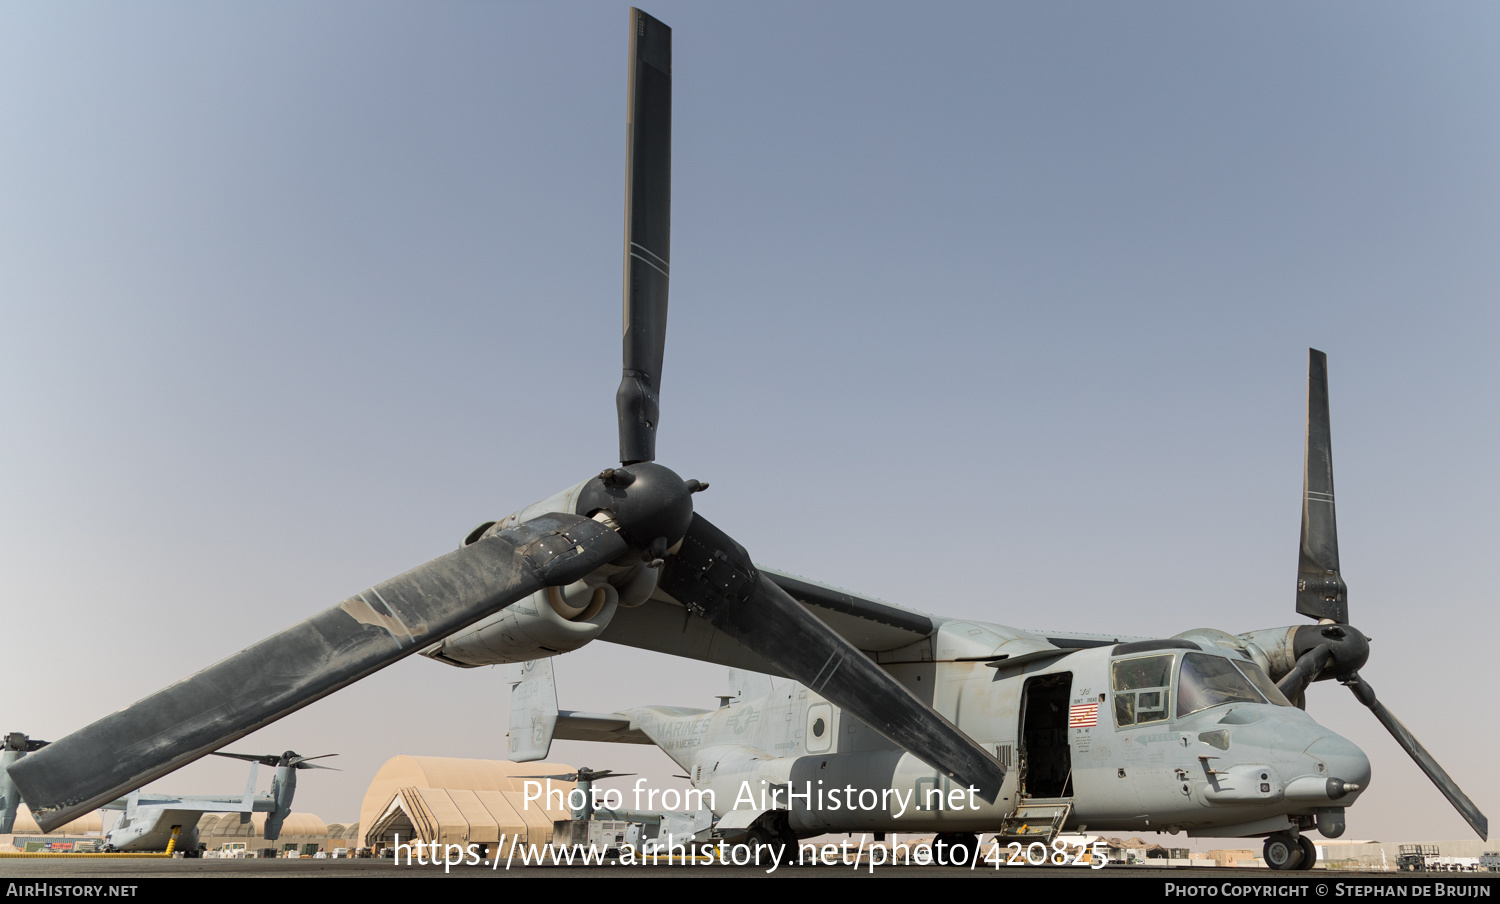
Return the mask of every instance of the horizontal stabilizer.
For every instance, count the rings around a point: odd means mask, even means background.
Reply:
[[[631,728],[631,718],[622,714],[606,714],[566,711],[559,714],[554,737],[560,739],[649,745],[653,743],[641,730]]]

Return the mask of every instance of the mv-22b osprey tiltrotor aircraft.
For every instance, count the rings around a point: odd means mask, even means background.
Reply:
[[[244,793],[232,796],[147,794],[134,790],[119,799],[101,804],[102,809],[122,811],[119,819],[103,838],[103,851],[129,853],[171,851],[195,854],[198,844],[198,822],[205,813],[239,813],[242,821],[250,822],[253,813],[268,813],[260,837],[274,842],[291,810],[299,770],[333,768],[309,762],[336,754],[307,757],[288,751],[281,754],[257,755],[220,752],[215,755],[248,761],[251,765]],[[20,800],[8,775],[10,768],[27,756],[46,747],[49,742],[32,740],[22,733],[10,733],[0,743],[0,834],[12,833]],[[256,793],[258,766],[263,765],[277,767],[269,793]]]
[[[109,801],[415,652],[462,667],[541,659],[598,639],[717,662],[790,680],[787,704],[763,702],[760,731],[738,733],[735,707],[699,715],[637,710],[626,727],[661,742],[703,788],[716,788],[722,812],[742,781],[910,792],[939,789],[958,795],[915,812],[776,804],[721,820],[721,826],[744,823],[752,838],[841,831],[1001,832],[1024,806],[1051,803],[1056,826],[1121,831],[1180,827],[1198,835],[1265,836],[1267,861],[1282,870],[1312,865],[1303,830],[1342,833],[1345,811],[1368,782],[1369,764],[1360,750],[1292,705],[1310,681],[1334,678],[1351,687],[1483,837],[1487,820],[1358,676],[1369,652],[1365,636],[1350,623],[1337,556],[1323,357],[1313,354],[1298,612],[1317,622],[1235,635],[1204,629],[1163,640],[1092,640],[934,618],[756,568],[745,549],[694,509],[693,495],[707,487],[655,463],[669,274],[671,30],[644,13],[632,11],[628,114],[623,378],[617,393],[620,463],[529,508],[475,529],[458,549],[355,596],[32,754],[11,767],[11,776],[45,828]]]

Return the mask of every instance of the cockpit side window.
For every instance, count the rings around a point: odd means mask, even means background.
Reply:
[[[1177,714],[1179,718],[1211,707],[1234,702],[1265,703],[1265,699],[1229,659],[1198,653],[1189,653],[1184,655],[1178,681]]]
[[[1114,694],[1115,719],[1118,728],[1163,721],[1169,717],[1167,706],[1174,655],[1166,654],[1118,660],[1111,664],[1111,687]]]

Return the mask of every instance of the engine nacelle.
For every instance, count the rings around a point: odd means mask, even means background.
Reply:
[[[578,649],[599,636],[608,625],[618,607],[619,595],[614,585],[591,577],[592,584],[580,581],[565,587],[548,587],[424,651],[424,655],[450,664],[466,667],[528,661]]]
[[[643,604],[654,593],[659,572],[640,560],[602,566],[585,578],[567,586],[546,588],[420,652],[427,657],[460,667],[465,667],[529,661],[575,650],[600,636],[619,607],[632,608]],[[497,521],[481,523],[465,539],[463,545],[470,545],[489,535],[553,512],[577,513],[607,521],[611,513],[586,502],[581,497],[598,479],[581,483]]]

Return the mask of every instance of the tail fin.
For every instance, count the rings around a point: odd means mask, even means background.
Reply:
[[[551,657],[521,663],[519,678],[513,682],[508,738],[510,758],[516,762],[544,760],[549,753],[559,714],[552,661]]]
[[[273,841],[278,838],[285,820],[290,814],[296,787],[296,764],[278,767],[272,786],[271,794],[275,809],[266,819],[263,836],[266,840]]]

